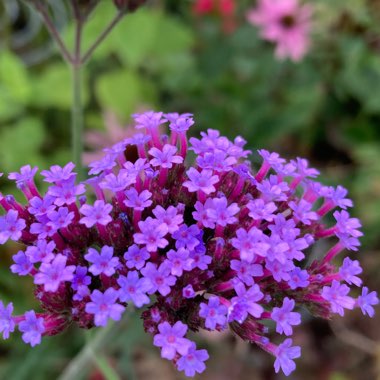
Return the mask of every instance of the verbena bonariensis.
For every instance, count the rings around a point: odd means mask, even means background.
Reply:
[[[25,195],[28,204],[21,205],[10,195],[1,197],[0,202],[6,213],[0,220],[0,243],[4,243],[9,239],[21,242],[26,247],[15,255],[11,271],[21,276],[31,276],[36,285],[35,294],[44,312],[27,311],[24,315],[12,316],[13,305],[0,303],[0,330],[6,340],[18,325],[25,343],[40,344],[41,336],[58,334],[72,322],[83,328],[106,325],[109,319],[119,320],[128,304],[145,309],[142,313],[145,330],[153,336],[153,344],[161,348],[161,356],[174,362],[188,377],[204,370],[208,351],[198,348],[186,337],[189,332],[201,329],[222,331],[227,328],[245,340],[254,343],[276,357],[274,367],[288,375],[296,368],[293,359],[300,357],[300,347],[294,346],[291,338],[293,327],[301,323],[301,316],[295,307],[304,306],[314,315],[324,318],[358,307],[372,318],[378,297],[365,286],[356,299],[349,295],[351,284],[361,288],[362,281],[358,276],[362,271],[358,261],[346,257],[338,269],[332,261],[346,249],[356,251],[359,245],[360,222],[345,210],[353,205],[343,187],[327,187],[311,179],[317,177],[318,171],[309,167],[306,160],[300,158],[287,162],[275,153],[259,150],[263,162],[258,171],[254,171],[246,159],[250,152],[244,149],[245,141],[239,136],[232,142],[215,130],[204,132],[201,139],[191,138],[189,149],[186,133],[194,122],[190,114],[181,115],[148,112],[133,116],[139,133],[105,150],[104,158],[89,165],[91,178],[77,185],[72,162],[63,167],[55,166],[40,172],[50,187],[42,196],[33,181],[38,168],[24,166],[19,173],[11,173],[9,177]],[[313,248],[320,238],[331,240],[331,247],[323,257],[316,257]],[[270,332],[266,323],[274,320],[277,332],[287,338],[277,345],[268,338]],[[159,134],[159,127],[167,123],[171,136]],[[195,154],[195,163],[184,163],[189,150]],[[86,187],[92,189],[95,201],[85,198]],[[325,220],[330,213],[337,222],[332,226]]]

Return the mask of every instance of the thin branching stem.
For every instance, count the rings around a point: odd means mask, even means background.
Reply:
[[[127,11],[123,10],[119,10],[118,12],[109,24],[90,47],[84,54],[81,60],[82,64],[86,64],[91,57],[95,50],[110,33],[123,17]]]

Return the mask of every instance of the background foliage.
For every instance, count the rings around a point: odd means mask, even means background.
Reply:
[[[380,2],[376,0],[315,0],[313,47],[308,56],[299,64],[275,61],[272,46],[259,38],[257,30],[245,21],[245,12],[254,1],[240,0],[235,17],[235,31],[225,34],[218,15],[194,16],[191,1],[159,1],[126,17],[98,50],[88,65],[84,81],[88,148],[105,133],[105,119],[109,130],[124,125],[122,133],[127,133],[130,114],[142,109],[151,109],[194,113],[197,123],[193,133],[206,128],[214,128],[231,137],[240,134],[247,139],[250,149],[261,148],[278,151],[286,157],[304,156],[323,173],[326,183],[347,185],[355,203],[355,212],[362,220],[365,232],[364,247],[360,254],[369,288],[380,289],[380,251],[380,70]],[[1,4],[0,49],[0,171],[6,173],[28,163],[43,168],[70,160],[70,115],[71,93],[69,69],[61,60],[36,15],[23,3],[10,0]],[[310,321],[299,329],[298,338],[306,350],[293,379],[379,379],[380,359],[380,318],[369,321],[353,311],[339,325]],[[87,361],[77,363],[81,348],[93,334],[72,329],[61,336],[46,339],[41,346],[31,349],[15,338],[6,342],[0,341],[0,377],[14,380],[55,379],[72,363],[81,367],[77,378],[102,379],[99,370]],[[103,351],[122,379],[178,379],[168,363],[161,362],[144,334],[138,319],[131,316],[118,331],[113,328],[102,343]],[[235,342],[228,336],[219,338],[204,336],[213,354],[210,367],[203,379],[274,379],[269,358],[247,345]],[[14,278],[7,269],[12,255],[17,247],[9,245],[1,254],[0,295],[3,301],[14,300],[18,312],[30,308],[33,301],[27,297],[30,284],[27,278],[22,286],[14,286]],[[115,12],[111,1],[101,1],[86,28],[84,44],[89,46]],[[53,1],[55,19],[68,43],[72,42],[73,30],[63,0]],[[3,193],[12,192],[3,176],[0,184]],[[10,11],[12,2],[17,4],[16,11]]]

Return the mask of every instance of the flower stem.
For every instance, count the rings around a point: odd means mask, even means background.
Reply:
[[[79,178],[79,180],[83,179],[82,155],[83,145],[83,109],[81,93],[81,81],[82,69],[81,65],[74,64],[72,67],[73,100],[72,105],[72,120],[71,124],[72,128],[72,149],[73,159],[76,166],[77,171]]]
[[[85,64],[89,60],[96,49],[103,41],[123,17],[124,16],[126,11],[124,10],[120,10],[109,24],[98,37],[95,41],[90,47],[84,54],[81,60],[82,64]]]

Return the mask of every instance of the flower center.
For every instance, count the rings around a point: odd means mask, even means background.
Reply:
[[[295,26],[296,22],[296,20],[294,16],[292,15],[285,15],[287,16],[283,16],[280,21],[281,24],[284,28],[289,29]]]

